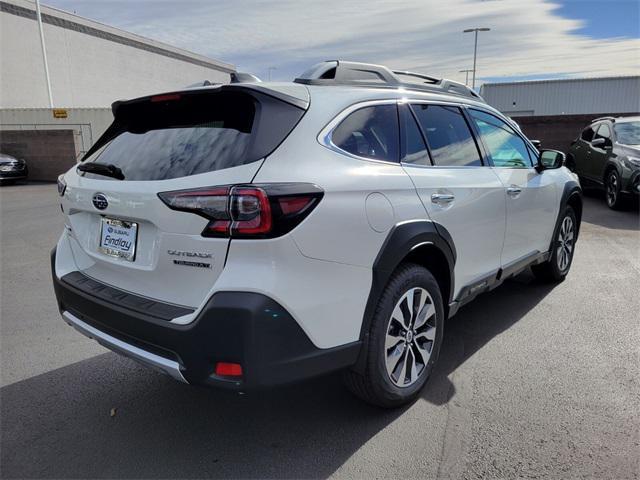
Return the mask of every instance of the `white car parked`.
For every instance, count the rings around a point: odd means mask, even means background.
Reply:
[[[61,314],[70,325],[108,347],[183,381],[241,390],[284,383],[342,369],[349,389],[368,402],[391,408],[416,398],[437,362],[445,321],[464,304],[530,266],[538,277],[560,282],[569,272],[583,208],[580,185],[564,166],[562,153],[537,149],[505,118],[464,85],[374,65],[335,61],[316,65],[292,83],[236,83],[195,88],[114,103],[114,122],[81,163],[60,177],[59,189],[66,225],[52,257],[53,280]]]

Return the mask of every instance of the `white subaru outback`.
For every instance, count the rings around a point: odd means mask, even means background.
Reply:
[[[66,322],[103,345],[185,382],[241,390],[280,384],[343,369],[347,387],[372,404],[393,407],[417,397],[437,361],[445,323],[464,304],[530,266],[539,278],[560,282],[569,272],[580,225],[582,202],[580,185],[563,164],[563,153],[537,150],[515,125],[464,85],[408,72],[394,72],[382,66],[334,61],[317,64],[292,83],[239,82],[206,86],[113,103],[114,122],[83,159],[59,179],[59,192],[66,225],[52,257],[53,280],[60,311]]]

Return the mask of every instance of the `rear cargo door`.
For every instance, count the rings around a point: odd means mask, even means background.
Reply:
[[[259,90],[228,86],[148,97],[114,105],[115,121],[83,162],[65,175],[67,187],[62,200],[73,254],[77,269],[89,277],[127,292],[173,304],[196,307],[203,303],[223,269],[230,240],[226,238],[212,238],[202,235],[210,225],[210,220],[194,213],[169,208],[159,195],[166,192],[195,190],[250,183],[264,160],[286,137],[304,114],[305,109]],[[220,208],[222,198],[210,208]]]

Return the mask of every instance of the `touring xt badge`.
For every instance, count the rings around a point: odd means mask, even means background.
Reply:
[[[170,249],[166,251],[169,255],[184,258],[189,258],[194,260],[201,259],[212,259],[213,257],[211,253],[182,251]],[[173,259],[173,263],[177,265],[194,267],[203,268],[211,268],[211,263],[194,261]]]

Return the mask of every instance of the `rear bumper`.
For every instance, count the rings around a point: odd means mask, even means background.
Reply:
[[[139,306],[135,309],[123,305],[114,294],[112,302],[104,295],[96,295],[80,287],[76,283],[57,278],[55,271],[55,249],[52,253],[53,282],[59,308],[64,319],[82,333],[109,348],[188,383],[203,384],[238,390],[246,390],[293,382],[351,366],[356,362],[360,348],[359,342],[326,349],[317,348],[287,311],[276,302],[265,295],[247,292],[219,292],[213,295],[195,320],[187,325],[175,324],[153,312],[158,311],[157,302],[152,302],[155,308],[148,314]],[[216,362],[240,363],[244,375],[240,379],[219,377],[214,374]]]

